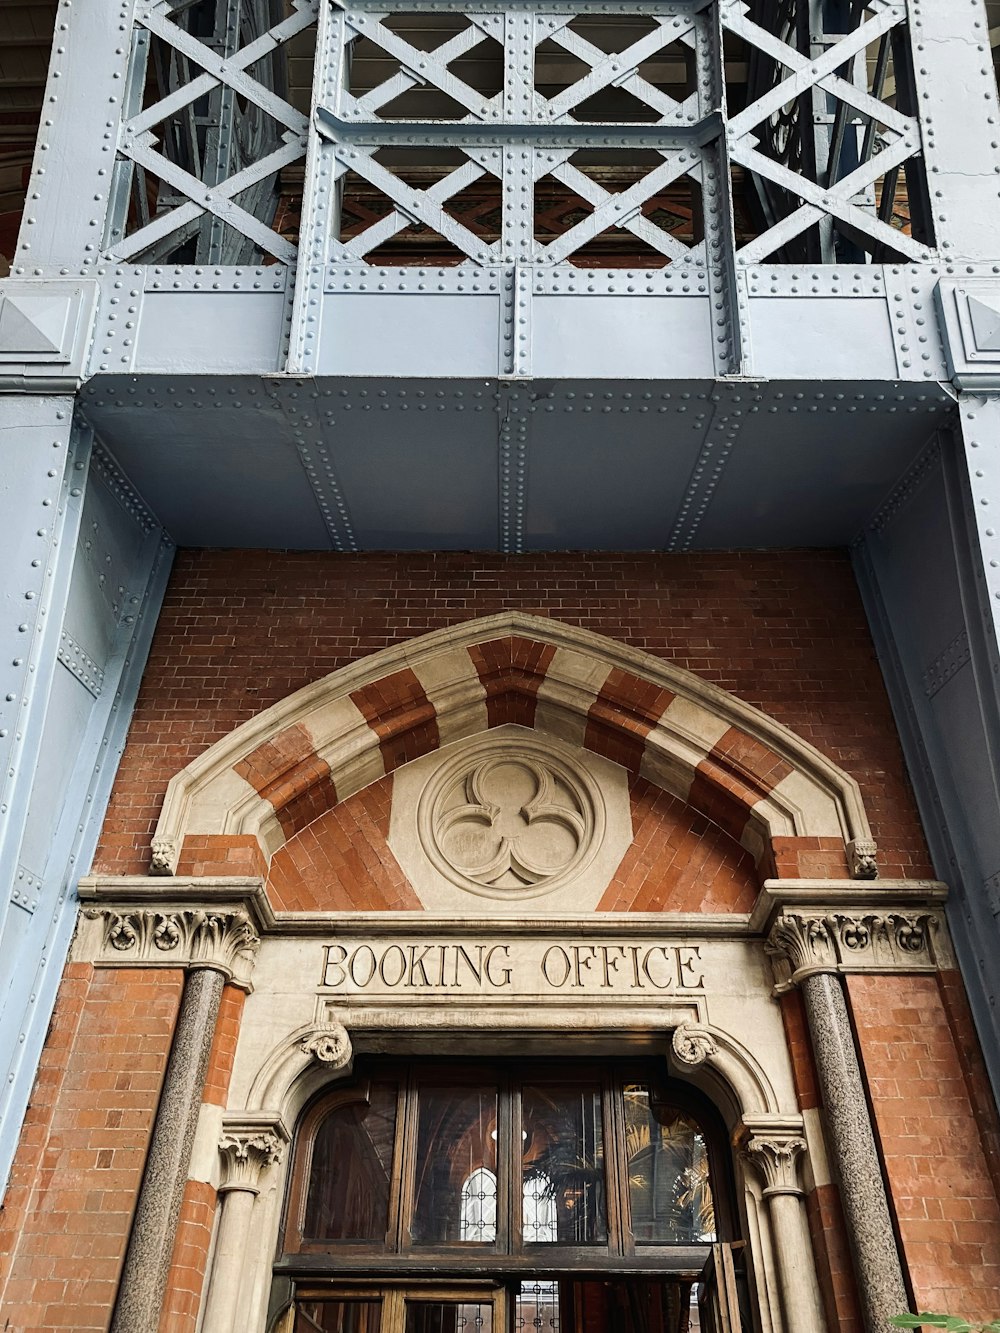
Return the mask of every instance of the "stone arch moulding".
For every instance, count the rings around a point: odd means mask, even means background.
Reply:
[[[176,875],[265,873],[271,857],[284,843],[327,809],[406,763],[454,741],[509,723],[524,725],[603,755],[680,798],[730,833],[753,855],[762,874],[774,874],[776,842],[842,848],[851,874],[860,879],[875,877],[875,849],[857,783],[810,744],[765,714],[684,669],[592,632],[546,618],[507,612],[462,623],[375,653],[308,685],[246,722],[203,753],[171,780],[152,844],[151,874]]]

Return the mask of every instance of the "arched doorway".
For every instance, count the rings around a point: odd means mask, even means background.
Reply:
[[[480,1061],[370,1058],[359,1064],[352,1081],[321,1093],[302,1116],[296,1136],[274,1293],[272,1328],[285,1333],[581,1333],[609,1329],[624,1333],[690,1333],[751,1328],[743,1246],[725,1125],[711,1102],[694,1088],[665,1075],[663,1061],[541,1059]]]

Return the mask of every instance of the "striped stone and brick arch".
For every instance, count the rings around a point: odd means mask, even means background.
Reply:
[[[473,621],[371,655],[300,690],[240,727],[200,756],[171,781],[153,843],[152,873],[189,875],[266,874],[274,856],[290,840],[355,794],[379,784],[398,767],[459,739],[510,723],[531,728],[585,748],[622,766],[638,782],[662,789],[732,838],[753,858],[759,876],[842,878],[858,872],[859,853],[873,847],[857,784],[820,752],[762,713],[689,672],[598,635],[551,620],[512,613]]]

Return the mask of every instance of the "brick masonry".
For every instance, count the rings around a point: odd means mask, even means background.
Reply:
[[[848,561],[840,552],[744,553],[676,556],[562,554],[508,557],[461,553],[345,556],[303,553],[190,551],[180,553],[160,620],[94,868],[105,873],[142,873],[168,778],[234,727],[307,683],[378,649],[474,617],[515,609],[580,625],[672,661],[759,707],[818,747],[859,781],[887,876],[930,874],[930,866],[868,631]],[[521,721],[546,667],[537,644],[516,648],[510,660],[482,645],[478,662],[491,722]],[[354,702],[373,711],[387,770],[432,745],[434,724],[418,688],[402,679],[389,700],[365,697]],[[235,844],[223,848],[185,846],[181,873],[247,873],[253,849]],[[713,758],[716,778],[731,792],[750,786],[738,737]],[[816,847],[788,853],[783,873],[811,873],[837,859],[836,849]],[[641,741],[642,710],[633,698],[630,728]],[[723,798],[711,812],[725,828],[732,806]],[[597,733],[610,700],[605,697],[590,720]],[[612,740],[627,762],[625,732],[619,727]],[[320,812],[324,801],[306,807],[310,818]],[[304,812],[288,814],[300,829]]]
[[[882,1152],[917,1309],[955,1313],[969,1319],[991,1320],[1000,1312],[1000,1210],[958,1050],[952,1034],[937,976],[850,976],[848,991]]]
[[[0,1271],[0,1306],[8,1329],[36,1333],[72,1328],[78,1333],[104,1333],[109,1322],[183,985],[183,974],[177,970],[114,969],[94,972],[89,966],[72,964],[67,968],[0,1223]]]

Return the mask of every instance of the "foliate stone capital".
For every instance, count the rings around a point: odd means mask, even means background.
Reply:
[[[691,1024],[683,1024],[674,1030],[671,1041],[671,1048],[676,1061],[681,1065],[692,1068],[702,1065],[706,1060],[718,1053],[718,1046],[707,1029]]]
[[[740,1155],[759,1172],[764,1182],[763,1194],[765,1198],[781,1194],[800,1195],[804,1193],[798,1178],[798,1160],[807,1147],[805,1139],[799,1136],[773,1135],[756,1135],[749,1139]]]
[[[222,1161],[222,1177],[219,1192],[238,1190],[257,1193],[260,1176],[264,1169],[279,1162],[283,1156],[284,1144],[273,1132],[266,1130],[248,1131],[226,1131],[220,1139],[219,1150]]]
[[[122,909],[100,907],[86,909],[85,917],[100,924],[101,935],[95,961],[106,964],[214,968],[239,985],[248,986],[261,940],[244,910],[190,908],[161,910],[141,908]]]
[[[319,1028],[301,1039],[299,1046],[302,1051],[333,1071],[341,1070],[349,1064],[353,1056],[353,1049],[349,1034],[342,1024],[336,1023],[326,1027]]]
[[[826,924],[822,918],[793,912],[784,912],[775,920],[765,945],[765,951],[775,962],[779,985],[785,987],[795,984],[805,976],[822,971],[835,971],[837,960]]]
[[[870,910],[797,912],[784,910],[775,920],[764,947],[774,962],[778,992],[784,991],[817,972],[905,972],[934,970],[938,963],[934,942],[940,925],[939,914],[932,910],[899,911],[874,909]]]

